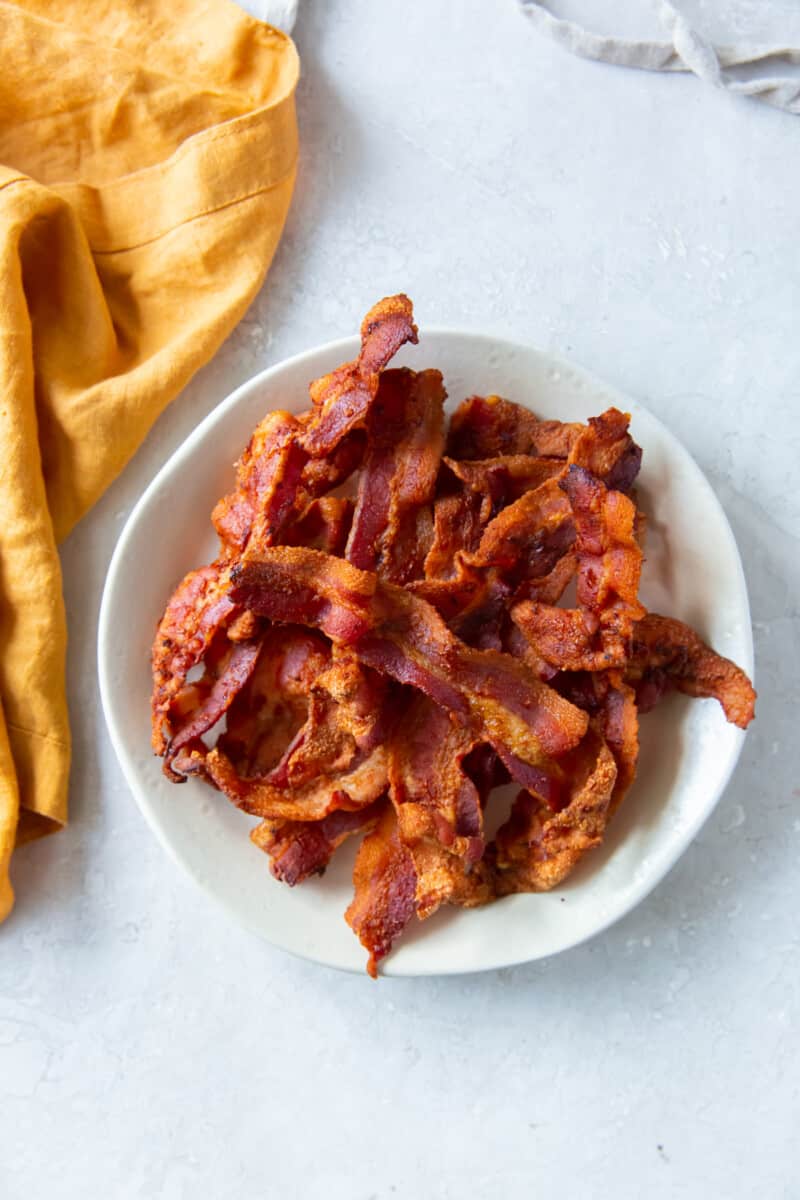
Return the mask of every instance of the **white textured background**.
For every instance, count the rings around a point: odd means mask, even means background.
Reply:
[[[800,393],[799,120],[683,79],[629,73],[573,60],[533,34],[512,3],[318,1],[304,4],[295,30],[305,70],[299,96],[303,160],[293,211],[266,288],[230,341],[160,421],[132,465],[63,549],[71,640],[69,667],[75,749],[71,825],[65,834],[22,850],[14,862],[19,905],[0,935],[0,1196],[5,1200],[72,1198],[411,1200],[471,1197],[772,1198],[800,1196],[795,1136],[798,1125],[798,879],[800,793],[797,753]],[[293,960],[239,931],[176,871],[148,832],[119,776],[99,711],[94,642],[103,575],[117,534],[139,492],[200,417],[254,371],[315,343],[351,332],[374,298],[402,287],[414,297],[420,322],[492,328],[567,355],[644,400],[689,447],[716,486],[739,540],[751,591],[761,704],[735,778],[700,838],[647,902],[596,941],[549,962],[474,978],[373,983]]]

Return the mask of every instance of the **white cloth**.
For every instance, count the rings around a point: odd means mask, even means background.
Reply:
[[[291,33],[296,20],[298,0],[239,0],[240,5],[255,18],[275,26],[287,34]]]
[[[670,40],[644,40],[594,34],[575,22],[558,18],[540,0],[519,0],[524,13],[538,30],[579,56],[626,67],[673,72],[690,72],[712,85],[755,98],[794,114],[800,115],[800,77],[786,72],[787,67],[800,66],[800,47],[740,43],[724,46],[715,46],[700,34],[670,0],[657,0],[658,14]]]

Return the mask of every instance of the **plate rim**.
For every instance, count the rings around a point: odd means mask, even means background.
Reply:
[[[353,335],[309,347],[256,372],[215,405],[163,462],[135,502],[116,541],[103,584],[97,631],[98,677],[101,703],[108,733],[123,777],[146,823],[168,855],[206,896],[222,907],[238,924],[269,944],[297,958],[356,975],[364,975],[363,969],[317,953],[308,953],[266,933],[227,897],[205,882],[174,841],[164,831],[142,788],[117,722],[109,670],[111,658],[107,648],[114,643],[112,596],[141,514],[180,464],[190,457],[210,427],[220,422],[258,387],[284,371],[301,366],[304,360],[329,355],[341,362],[358,350],[359,338]],[[745,654],[740,665],[755,683],[752,622],[746,578],[736,539],[724,508],[705,473],[685,445],[654,412],[638,400],[575,361],[532,344],[481,330],[426,324],[422,337],[466,339],[490,344],[493,350],[533,353],[556,369],[560,368],[595,391],[603,392],[633,414],[642,413],[656,426],[662,439],[678,448],[725,531],[731,560],[736,566],[742,605],[741,616]],[[510,957],[502,952],[475,966],[445,965],[428,969],[397,970],[390,957],[380,967],[383,978],[428,978],[482,973],[546,959],[570,950],[601,934],[630,913],[659,886],[681,858],[715,810],[727,788],[740,757],[747,732],[736,729],[727,765],[718,780],[712,798],[681,830],[664,862],[649,874],[589,931],[582,931],[555,949],[539,954]]]

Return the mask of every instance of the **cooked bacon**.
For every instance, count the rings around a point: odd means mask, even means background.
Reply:
[[[387,688],[385,679],[361,667],[351,653],[340,652],[310,681],[305,670],[311,659],[303,663],[307,709],[304,722],[286,739],[286,727],[279,728],[284,740],[277,762],[273,753],[268,769],[245,775],[227,754],[228,734],[205,756],[205,773],[238,807],[261,817],[318,820],[338,808],[356,811],[382,795],[387,783],[384,704]]]
[[[604,738],[614,756],[617,767],[617,776],[611,799],[609,815],[613,815],[633,782],[635,777],[639,751],[638,716],[635,690],[624,682],[622,671],[608,671],[606,676],[607,690],[603,702],[601,731]]]
[[[627,663],[626,676],[641,693],[656,672],[662,687],[668,682],[679,690],[693,697],[714,698],[719,701],[728,720],[743,729],[748,726],[754,715],[756,693],[744,672],[731,661],[719,655],[704,643],[694,630],[678,620],[649,613],[634,626],[632,651]]]
[[[569,801],[560,811],[553,813],[545,802],[525,792],[520,793],[513,805],[509,819],[497,832],[494,843],[497,891],[499,895],[550,890],[563,881],[584,854],[602,842],[609,815],[618,769],[611,751],[602,739],[591,732],[571,756]]]
[[[522,581],[517,589],[516,596],[518,600],[529,598],[545,604],[556,605],[561,598],[569,585],[575,577],[577,569],[577,557],[573,551],[568,551],[558,559],[550,572],[542,576]]]
[[[389,792],[396,811],[400,839],[412,856],[417,878],[415,894],[417,918],[426,919],[444,903],[470,908],[488,901],[493,895],[491,871],[481,861],[485,846],[483,834],[483,806],[498,777],[494,755],[490,759],[469,728],[452,719],[423,695],[413,701],[400,725],[394,730],[389,749]]]
[[[383,741],[385,733],[384,706],[388,690],[385,678],[361,666],[353,654],[347,651],[339,651],[334,653],[330,667],[316,678],[310,688],[308,717],[305,724],[268,777],[269,782],[282,786],[302,786],[323,774],[332,775],[351,770]]]
[[[239,808],[262,819],[250,837],[270,856],[272,875],[291,886],[323,871],[346,836],[363,835],[347,919],[368,951],[371,975],[413,916],[424,920],[444,904],[472,907],[513,892],[546,890],[559,884],[603,833],[636,775],[639,717],[669,688],[719,699],[729,720],[747,727],[756,695],[741,670],[715,653],[686,625],[646,612],[638,597],[646,522],[633,489],[642,458],[625,414],[612,407],[584,424],[543,421],[528,409],[496,396],[471,396],[454,413],[445,446],[441,373],[384,368],[401,345],[418,340],[410,300],[399,294],[382,300],[363,319],[359,357],[309,385],[313,407],[301,416],[272,412],[259,424],[237,466],[236,487],[212,513],[222,544],[218,561],[184,578],[167,606],[153,645],[153,746],[175,782],[192,775],[221,791]],[[522,790],[495,838],[486,845],[483,814],[494,788],[512,779]]]
[[[572,445],[568,460],[571,465],[576,465],[585,469],[602,481],[609,490],[629,491],[639,471],[643,452],[628,432],[630,416],[612,407],[598,417],[590,418]]]
[[[476,567],[497,567],[505,578],[518,582],[524,579],[545,577],[554,569],[560,558],[570,550],[575,540],[575,528],[571,506],[556,480],[550,480],[523,495],[499,513],[487,526],[475,553],[466,557],[466,561]]]
[[[418,696],[412,703],[393,733],[389,748],[389,778],[391,798],[396,807],[401,838],[405,844],[413,844],[425,838],[432,838],[453,853],[475,862],[482,856],[484,849],[481,795],[476,785],[465,769],[465,762],[477,745],[476,736],[467,725],[452,720],[447,712],[423,696]]]
[[[586,469],[573,464],[562,481],[543,486],[564,489],[574,516],[576,532],[575,550],[578,567],[577,582],[578,609],[564,609],[536,600],[524,600],[513,607],[511,617],[537,655],[554,668],[571,671],[597,671],[623,665],[629,650],[632,627],[646,612],[637,598],[643,553],[636,538],[636,510],[631,500],[620,492],[608,490],[603,483]],[[529,504],[541,489],[522,498]],[[493,525],[502,520],[513,509],[506,509]],[[627,419],[617,413],[625,426]]]
[[[282,540],[287,545],[303,545],[335,555],[341,555],[344,551],[350,529],[354,505],[349,497],[324,496],[310,501],[303,512],[287,529]]]
[[[577,593],[579,605],[598,619],[600,645],[611,654],[622,655],[627,651],[633,625],[647,613],[637,598],[643,557],[635,535],[636,508],[630,498],[618,491],[608,490],[602,482],[584,468],[572,465],[560,485],[567,494],[573,511],[577,533],[576,548],[578,562]]]
[[[345,918],[369,954],[367,969],[372,978],[377,978],[377,965],[387,954],[414,914],[416,907],[417,873],[411,853],[400,841],[395,813],[391,807],[387,807],[374,830],[365,837],[358,851],[353,873],[354,897],[345,914]]]
[[[265,623],[253,613],[245,611],[233,617],[227,625],[225,631],[228,640],[232,642],[254,641],[263,632]]]
[[[368,439],[365,430],[356,428],[347,433],[326,457],[309,460],[304,467],[301,478],[301,493],[310,499],[321,497],[344,483],[361,464]],[[301,418],[307,426],[311,422],[312,417]]]
[[[491,571],[486,574],[482,591],[472,602],[463,606],[458,614],[449,623],[453,633],[468,645],[477,649],[500,651],[504,649],[503,634],[507,621],[507,610],[511,589],[499,576],[497,572]]]
[[[453,474],[472,492],[479,496],[483,502],[482,515],[484,522],[507,505],[518,499],[527,492],[564,473],[565,467],[564,459],[539,457],[525,454],[504,455],[489,459],[460,461],[447,456],[442,460]]]
[[[506,654],[472,649],[455,637],[430,605],[405,590],[319,552],[291,547],[276,547],[236,565],[233,574],[233,598],[260,615],[318,627],[336,643],[350,646],[361,662],[423,692],[465,722],[470,722],[494,747],[502,746],[524,762],[537,766],[573,747],[585,733],[586,717]]]
[[[523,601],[512,608],[512,619],[536,653],[553,668],[570,671],[600,671],[625,663],[625,645],[620,639],[608,640],[607,644],[596,645],[599,621],[595,613],[582,609],[566,609],[531,601]]]
[[[300,443],[301,423],[288,412],[276,411],[268,414],[256,428],[245,451],[237,465],[237,488],[219,502],[211,515],[225,553],[241,554],[254,534],[261,545],[271,545],[278,539],[287,520],[293,511],[296,495],[307,456]]]
[[[356,567],[380,570],[383,576],[396,582],[405,582],[421,573],[423,559],[416,538],[417,512],[432,501],[444,440],[443,404],[445,397],[441,373],[429,370],[419,373],[404,368],[384,371],[367,420],[369,447],[363,464],[353,522],[345,555]]]
[[[312,459],[329,455],[346,434],[364,423],[377,393],[380,373],[404,343],[417,343],[417,329],[413,321],[413,307],[407,296],[400,294],[382,300],[369,311],[361,325],[361,352],[356,360],[313,382],[310,386],[310,392],[316,411],[304,434],[303,445]]]
[[[473,551],[477,549],[486,520],[482,515],[483,503],[480,496],[461,486],[458,490],[441,495],[434,501],[433,538],[424,563],[424,573],[426,580],[448,580],[458,577],[461,573],[463,551]]]
[[[217,741],[218,747],[232,763],[238,773],[245,777],[264,776],[275,767],[307,719],[310,692],[317,678],[330,668],[331,647],[319,634],[299,627],[270,628],[264,637],[261,652],[251,679],[234,700],[227,713],[227,728]]]
[[[491,901],[495,895],[493,874],[490,864],[482,860],[472,863],[467,858],[453,854],[433,838],[422,838],[409,848],[417,875],[415,896],[417,917],[421,920],[427,919],[443,904],[467,908],[477,907]]]
[[[451,418],[450,431],[447,442],[447,454],[455,459],[466,460],[487,459],[505,455],[531,455],[566,459],[575,440],[582,430],[582,425],[541,420],[528,409],[498,396],[491,395],[487,397],[473,396],[462,402]]]
[[[191,572],[182,580],[169,602],[157,630],[152,649],[153,688],[151,705],[152,713],[152,746],[156,754],[164,755],[174,733],[172,707],[185,683],[189,671],[200,663],[214,638],[234,612],[235,606],[229,594],[229,578],[227,564],[218,562]]]
[[[463,561],[458,560],[458,575],[448,579],[434,578],[411,581],[407,586],[407,590],[432,605],[447,622],[457,618],[466,609],[483,602],[489,591],[486,575],[466,565]]]
[[[369,832],[376,826],[386,802],[383,798],[363,809],[354,812],[341,810],[334,811],[319,821],[286,821],[265,819],[250,832],[251,841],[271,857],[270,870],[276,879],[292,887],[313,875],[323,873],[337,848],[350,836]]]
[[[226,666],[214,681],[207,696],[194,711],[189,719],[171,739],[164,762],[164,771],[174,782],[182,781],[182,775],[172,769],[172,762],[180,750],[200,737],[213,727],[229,709],[232,703],[252,676],[261,647],[259,642],[240,642],[232,645]]]
[[[351,767],[339,773],[318,775],[302,785],[272,783],[269,777],[245,778],[239,775],[227,755],[216,746],[205,755],[203,770],[216,787],[237,807],[252,815],[266,818],[317,821],[338,809],[356,811],[367,806],[383,794],[387,785],[386,753],[383,746],[378,746],[369,755],[356,757]]]

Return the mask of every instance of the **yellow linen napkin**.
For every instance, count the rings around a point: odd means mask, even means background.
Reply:
[[[14,902],[8,871],[13,845],[58,829],[66,822],[69,731],[64,690],[65,626],[57,545],[127,462],[162,409],[212,355],[245,311],[262,281],[281,234],[293,187],[297,152],[294,94],[299,68],[292,40],[224,0],[0,0],[3,60],[0,76],[0,503],[0,921]]]

